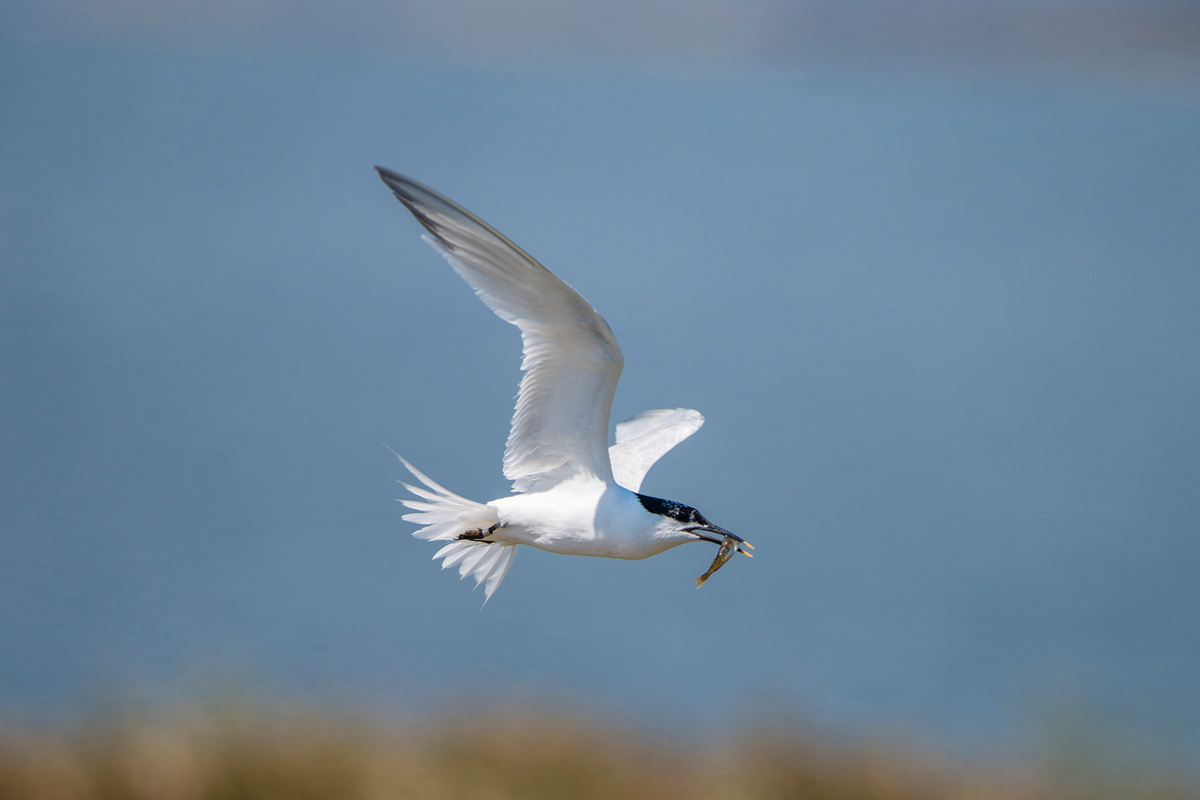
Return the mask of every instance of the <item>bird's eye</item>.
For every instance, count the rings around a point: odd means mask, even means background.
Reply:
[[[684,523],[695,523],[700,522],[702,518],[698,511],[691,507],[680,505],[672,510],[672,517],[677,521]]]

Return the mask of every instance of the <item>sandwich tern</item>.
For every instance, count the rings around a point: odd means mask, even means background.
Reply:
[[[645,474],[660,457],[700,428],[704,420],[696,410],[679,408],[646,411],[616,426],[615,445],[607,445],[610,408],[624,359],[608,324],[579,293],[485,222],[439,193],[407,177],[377,166],[381,179],[427,231],[423,239],[440,252],[494,314],[519,328],[523,344],[522,378],[503,460],[503,472],[515,493],[486,503],[473,502],[442,487],[398,455],[399,459],[422,486],[403,484],[416,498],[401,501],[413,512],[402,519],[423,525],[413,536],[446,543],[432,558],[485,586],[485,603],[502,582],[521,544],[555,553],[640,560],[688,542],[711,542],[721,546],[711,568],[695,582],[698,587],[737,551],[749,556],[750,543],[709,521],[691,506],[638,493]]]

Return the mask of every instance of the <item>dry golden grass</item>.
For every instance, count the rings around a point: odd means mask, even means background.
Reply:
[[[673,742],[558,713],[492,713],[481,718],[454,717],[401,725],[348,716],[254,711],[227,707],[177,712],[165,717],[110,718],[65,732],[37,733],[0,729],[0,800],[485,800],[707,798],[714,800],[773,800],[793,797],[820,800],[1044,800],[1052,798],[1126,798],[1172,800],[1199,796],[1181,781],[1131,781],[1027,771],[954,767],[922,755],[864,746],[831,746],[791,729],[761,728],[726,746]]]

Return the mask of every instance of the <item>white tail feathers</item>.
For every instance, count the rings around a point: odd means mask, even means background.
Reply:
[[[514,558],[519,545],[503,543],[484,543],[463,540],[452,542],[443,547],[434,555],[434,559],[443,558],[442,567],[447,568],[458,564],[460,576],[465,577],[469,574],[475,578],[476,586],[484,583],[485,601],[489,599],[503,580]]]
[[[420,500],[402,499],[403,505],[417,513],[406,514],[402,519],[425,526],[413,533],[415,537],[426,540],[450,542],[433,554],[434,559],[442,559],[442,569],[457,565],[461,577],[473,576],[478,587],[482,583],[485,588],[485,604],[502,582],[515,556],[519,545],[497,542],[484,542],[458,539],[459,535],[472,530],[485,531],[499,522],[495,508],[462,497],[442,487],[397,454],[400,461],[426,488],[400,483]]]

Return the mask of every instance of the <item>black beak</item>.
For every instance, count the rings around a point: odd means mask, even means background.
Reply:
[[[683,530],[696,536],[701,540],[711,542],[723,546],[729,538],[739,543],[737,551],[747,556],[753,557],[749,550],[754,550],[753,546],[740,537],[718,526],[710,525],[690,527]]]
[[[731,538],[740,543],[745,543],[744,539],[718,526],[712,525],[705,525],[686,528],[684,530],[695,535],[704,540],[719,544],[723,544],[725,537]]]

